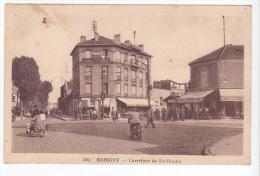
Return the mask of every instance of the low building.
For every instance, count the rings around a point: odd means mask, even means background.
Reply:
[[[164,99],[170,96],[171,95],[171,91],[167,89],[165,89],[153,88],[152,91],[152,99],[151,97],[152,103],[152,109],[156,110],[160,110],[161,112],[162,107],[165,106]]]
[[[244,45],[226,45],[208,54],[189,63],[190,67],[190,90],[178,99],[178,103],[187,106],[192,113],[193,118],[202,118],[199,114],[201,112],[206,112],[203,114],[208,114],[206,118],[211,118],[232,117],[243,118],[243,102],[244,68]]]
[[[156,89],[161,89],[166,90],[170,93],[165,97],[163,98],[163,102],[165,102],[167,106],[167,108],[170,112],[174,112],[176,107],[177,99],[178,97],[183,96],[187,88],[187,83],[178,83],[174,81],[170,80],[161,80],[159,81],[154,81],[153,86]]]

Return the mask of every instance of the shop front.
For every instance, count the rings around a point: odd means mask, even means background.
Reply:
[[[182,96],[178,98],[177,99],[177,103],[176,108],[185,108],[186,112],[186,117],[184,118],[197,119],[211,119],[215,117],[213,111],[214,113],[214,105],[216,101],[217,95],[217,94],[216,90],[207,90],[203,91],[195,91],[187,92]]]
[[[218,108],[221,113],[222,113],[223,117],[229,117],[234,118],[243,119],[243,89],[219,89],[219,95]]]
[[[129,111],[130,111],[134,110],[144,114],[147,111],[148,107],[148,99],[144,99],[130,98],[117,98],[117,106],[118,112],[122,112],[120,113],[125,114]]]

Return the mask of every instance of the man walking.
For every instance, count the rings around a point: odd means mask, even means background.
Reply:
[[[181,111],[181,121],[184,121],[186,116],[186,111],[185,106],[182,106]]]
[[[164,106],[162,109],[162,116],[163,122],[167,122],[167,117],[168,119],[167,114],[168,116],[167,110]]]
[[[112,107],[111,114],[111,116],[114,123],[116,119],[116,110],[115,112],[114,107]]]
[[[143,127],[146,127],[146,129],[151,122],[152,128],[155,128],[154,119],[154,113],[152,109],[151,108],[150,106],[147,113],[148,118],[147,116],[148,119],[147,124]]]

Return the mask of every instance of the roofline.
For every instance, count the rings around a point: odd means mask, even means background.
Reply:
[[[135,50],[130,48],[115,44],[77,44],[73,49],[71,53],[69,54],[72,55],[72,54],[77,47],[92,46],[90,47],[94,46],[92,47],[99,46],[115,46],[121,48],[123,48],[130,51],[134,51],[140,54],[141,54],[152,57],[153,56],[143,51],[141,51]]]
[[[153,57],[153,56],[143,51],[139,51],[136,49],[131,49],[131,48],[116,44],[84,44],[78,43],[73,49],[70,54],[71,57],[72,55],[72,54],[77,47],[92,46],[90,47],[94,46],[92,47],[99,46],[115,46],[121,48],[123,48],[130,51],[134,51],[140,54],[147,55],[145,56]]]
[[[237,45],[227,44],[222,47],[218,49],[222,49],[222,50],[218,56],[219,57],[215,57],[217,58],[211,60],[211,61],[214,60],[219,60],[223,54],[227,47],[231,47],[229,46],[234,47],[234,46],[237,47],[235,46],[242,47],[245,45]],[[202,56],[203,57],[200,57],[188,63],[190,64],[187,65],[198,64],[196,63],[208,62],[206,61],[195,61],[210,54],[211,52],[207,54]],[[213,50],[212,52],[214,52]]]

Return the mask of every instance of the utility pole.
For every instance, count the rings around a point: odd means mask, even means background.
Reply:
[[[147,77],[148,81],[148,91],[147,89],[148,93],[147,95],[148,97],[148,109],[151,109],[151,95],[152,97],[151,93],[152,94],[151,90],[152,92],[151,77],[151,58],[149,58],[151,57],[147,58],[147,66],[148,76],[147,74],[148,78]]]
[[[226,42],[225,39],[226,41],[225,36],[225,16],[223,14],[223,36],[224,42],[223,40],[224,43],[224,47]]]
[[[136,37],[136,31],[133,32],[134,36],[134,46],[136,42],[135,43]]]

